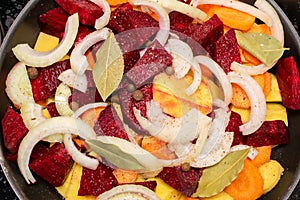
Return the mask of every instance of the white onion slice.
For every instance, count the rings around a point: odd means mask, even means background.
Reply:
[[[193,82],[191,84],[185,91],[187,95],[192,95],[199,87],[201,83],[202,78],[202,74],[199,64],[195,62],[193,62],[191,66],[191,68],[193,72]]]
[[[249,99],[251,104],[251,108],[249,120],[244,124],[239,127],[243,135],[248,135],[254,132],[261,126],[264,121],[266,113],[266,106],[265,97],[259,84],[250,76],[236,73],[237,72],[229,72],[228,75],[230,79],[231,82],[236,84],[240,86],[246,93]]]
[[[218,140],[225,132],[225,130],[228,124],[230,115],[230,112],[228,112],[227,108],[219,108],[214,110],[215,116],[213,120],[208,133],[208,137],[200,154],[197,159],[199,159],[201,160],[208,156],[213,149],[214,149],[218,142]]]
[[[273,22],[272,21],[272,26],[270,26],[271,30],[273,36],[283,44],[284,42],[284,33],[282,24],[280,19],[277,13],[273,7],[265,0],[256,0],[256,2],[254,4],[257,8],[265,13],[270,16],[270,17]]]
[[[160,199],[155,192],[144,186],[131,184],[123,184],[125,185],[120,185],[111,189],[101,194],[97,197],[97,200],[160,200]]]
[[[274,66],[276,62],[270,65],[271,66],[266,66],[265,64],[261,64],[254,66],[247,66],[243,64],[238,63],[234,61],[234,62],[231,63],[230,69],[237,72],[242,74],[253,75],[262,74],[270,69]]]
[[[33,128],[39,124],[46,119],[43,115],[42,112],[42,107],[38,104],[37,103],[28,101],[23,103],[20,109],[21,115],[24,122],[24,123],[29,130]]]
[[[242,150],[246,149],[250,149],[249,153],[248,154],[248,158],[252,160],[258,155],[258,151],[254,148],[250,146],[241,144],[233,146],[232,146],[230,150],[230,152]]]
[[[87,35],[81,42],[76,45],[72,52],[70,56],[70,61],[71,67],[76,74],[83,75],[85,71],[89,65],[87,59],[85,55],[86,51],[93,45],[98,42],[106,39],[110,33],[110,29],[106,28],[102,28],[104,29],[97,30]]]
[[[70,134],[65,134],[64,136],[64,140],[63,140],[65,147],[70,155],[74,161],[84,167],[94,170],[96,169],[99,163],[99,162],[96,158],[92,158],[85,155],[85,154],[80,152],[76,147],[72,139],[72,135]]]
[[[64,83],[65,84],[72,88],[74,88],[84,93],[87,89],[87,79],[85,75],[86,74],[80,75],[76,74],[72,69],[68,69],[64,71],[58,76],[58,79]]]
[[[45,120],[29,131],[20,144],[18,154],[18,158],[17,160],[20,171],[23,176],[28,184],[37,182],[36,181],[31,172],[28,166],[31,152],[34,147],[39,141],[48,136],[59,133],[70,134],[77,134],[81,137],[85,139],[91,139],[96,137],[96,134],[92,128],[81,120],[70,117],[61,116],[57,117],[50,118]]]
[[[14,66],[10,71],[7,76],[6,81],[6,86],[5,90],[7,95],[14,105],[18,108],[20,108],[23,103],[26,102],[34,102],[34,101],[31,84],[29,79],[27,70],[25,64],[21,62],[17,62]]]
[[[149,131],[150,134],[163,141],[173,144],[187,144],[191,142],[199,136],[199,132],[198,127],[205,115],[196,109],[192,109],[188,111],[185,115],[179,118],[175,118],[164,114],[158,102],[152,101],[147,102],[147,117],[150,119],[147,119],[141,116],[140,110],[134,108],[134,113],[138,121],[143,128]]]
[[[58,112],[61,116],[72,116],[74,112],[70,107],[68,100],[68,99],[71,95],[71,90],[66,84],[62,83],[57,87],[55,94],[55,105]]]
[[[189,16],[195,19],[200,22],[206,21],[208,17],[206,13],[197,8],[191,6],[182,2],[175,0],[150,0],[156,2],[162,6],[163,7],[167,9],[173,10],[184,14]]]
[[[190,163],[191,166],[199,168],[208,167],[216,164],[220,161],[230,152],[234,134],[233,132],[224,132],[221,137],[218,138],[216,142],[216,144],[208,154],[207,156],[201,159],[202,158],[197,157],[194,162]]]
[[[94,103],[90,103],[82,106],[74,112],[73,116],[76,118],[78,118],[85,112],[90,109],[92,109],[100,107],[105,107],[109,104],[102,102],[98,102]]]
[[[72,47],[77,35],[79,24],[79,20],[78,13],[75,13],[68,18],[65,28],[65,31],[64,36],[59,45],[52,50],[51,51],[43,52],[36,51],[33,49],[27,44],[19,44],[12,49],[14,53],[18,60],[24,62],[26,66],[41,67],[45,67],[50,65],[58,61],[66,55]]]
[[[159,21],[159,25],[160,29],[157,33],[155,39],[160,42],[161,45],[164,46],[169,36],[170,28],[170,22],[168,14],[164,8],[163,8],[158,4],[148,0],[134,0],[133,4],[135,5],[142,6],[146,6],[150,8],[157,14]]]
[[[171,53],[172,57],[172,66],[174,69],[174,75],[177,79],[181,79],[182,78],[187,74],[191,67],[191,64],[181,57],[174,53]]]
[[[222,68],[213,60],[210,58],[206,56],[200,56],[202,55],[194,57],[195,62],[206,66],[214,75],[218,80],[222,88],[224,97],[224,101],[227,105],[230,103],[232,95],[232,90],[231,85],[229,79]]]
[[[223,6],[232,8],[249,14],[255,17],[256,17],[262,21],[270,27],[273,25],[273,22],[270,16],[267,15],[267,14],[251,5],[248,4],[240,1],[232,0],[197,0],[199,1],[194,1],[194,5],[192,6],[195,6],[203,4],[210,4]]]
[[[102,8],[103,14],[100,18],[96,19],[94,27],[96,28],[94,29],[101,29],[107,25],[109,21],[111,12],[110,7],[107,1],[103,0],[89,0],[94,3],[98,6]]]

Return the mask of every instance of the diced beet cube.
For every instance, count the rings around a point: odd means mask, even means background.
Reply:
[[[85,92],[84,93],[75,89],[73,90],[71,95],[68,100],[70,102],[68,103],[75,102],[80,106],[80,107],[87,104],[102,101],[102,99],[97,89],[98,88],[93,88],[91,87],[86,89],[88,90]]]
[[[64,182],[72,166],[73,162],[72,158],[70,156],[65,148],[63,143],[55,143],[54,145],[49,148],[47,152],[45,152],[39,157],[33,160],[32,161],[29,165],[30,169],[34,172],[52,185],[56,187],[61,186]]]
[[[38,71],[38,76],[34,79],[31,80],[31,84],[34,98],[35,101],[43,100],[55,95],[55,93],[56,89],[61,82],[58,80],[58,76],[64,71],[67,69],[70,69],[70,62],[69,60],[65,60],[63,61],[57,62],[45,68],[39,68]]]
[[[158,31],[158,22],[148,14],[140,11],[133,10],[132,6],[128,3],[125,3],[120,6],[111,13],[110,22],[109,20],[108,27],[110,28],[114,31],[118,33],[126,31],[128,32],[125,34],[130,34],[130,40],[133,44],[137,44],[139,46],[138,47],[142,45],[151,37]]]
[[[241,57],[235,33],[233,29],[232,29],[227,32],[220,38],[216,41],[213,52],[212,57],[222,68],[226,74],[230,71],[230,66],[232,62],[242,63],[241,62]]]
[[[96,170],[93,170],[83,167],[81,180],[80,183],[80,187],[78,193],[79,196],[92,195],[97,196],[103,193],[104,192],[109,190],[118,185],[118,184],[117,180],[113,174],[113,169],[107,166],[100,162]]]
[[[213,15],[210,19],[205,22],[200,26],[196,29],[192,36],[193,39],[198,42],[210,53],[210,46],[216,42],[223,34],[224,33],[223,28],[223,22],[216,16],[218,15]]]
[[[166,67],[172,63],[172,56],[161,46],[159,42],[155,41],[154,42],[149,48],[148,48],[144,54],[136,63],[132,69],[125,74],[128,79],[138,88],[147,83],[156,75],[160,72]]]
[[[51,117],[53,117],[60,116],[60,115],[57,110],[55,104],[55,102],[52,102],[48,104],[47,103],[46,107]]]
[[[197,168],[192,168],[192,167],[187,171],[183,171],[180,165],[176,167],[164,167],[162,171],[158,174],[159,179],[160,178],[166,183],[177,190],[181,192],[186,196],[190,196],[195,192],[197,188],[198,182],[202,174],[202,173],[201,169]]]
[[[232,143],[232,146],[240,144],[244,143],[243,142],[243,136],[241,132],[239,130],[239,126],[243,124],[241,118],[241,116],[237,113],[233,111],[231,111],[230,120],[227,126],[225,131],[230,132],[234,132],[234,139]]]
[[[128,125],[131,128],[139,134],[146,135],[150,134],[146,130],[141,127],[135,116],[133,112],[134,107],[141,111],[141,115],[145,117],[146,117],[146,102],[150,101],[153,97],[152,88],[152,84],[145,85],[140,88],[138,88],[142,93],[143,94],[143,98],[139,101],[135,100],[132,96],[131,92],[127,91],[126,87],[128,83],[124,83],[124,87],[123,88],[119,90],[118,94],[120,102],[122,112],[124,120]]]
[[[295,110],[300,110],[300,80],[299,71],[295,60],[294,57],[290,56],[291,57],[284,58],[278,61],[276,71],[276,75],[282,98],[282,103],[288,108]]]
[[[192,23],[194,19],[193,18],[186,15],[182,13],[175,11],[173,11],[169,13],[170,22],[170,26],[172,27],[176,27],[176,24],[190,24]]]
[[[2,124],[4,143],[5,147],[9,150],[9,152],[13,154],[17,152],[20,144],[22,140],[28,132],[28,130],[24,123],[22,118],[20,114],[13,110],[13,108],[9,106],[7,109],[5,114],[2,120]]]
[[[102,111],[101,112],[99,117],[97,121],[94,126],[94,129],[97,135],[101,135],[110,136],[121,138],[129,141],[128,135],[124,129],[123,124],[118,115],[114,107],[110,105],[109,105]]]
[[[289,140],[289,132],[288,128],[282,120],[277,120],[273,121],[265,121],[258,130],[253,133],[250,135],[244,136],[244,143],[247,145],[256,147],[263,146],[274,145],[287,144]]]
[[[69,14],[64,11],[61,7],[57,7],[57,8],[52,9],[43,14],[41,14],[38,18],[38,20],[39,26],[42,32],[55,36],[61,39],[63,37],[65,28],[65,25],[69,16]]]
[[[71,15],[77,12],[78,12],[80,22],[85,25],[94,26],[95,24],[95,20],[102,16],[103,14],[102,8],[98,6],[91,1],[87,0],[55,0],[65,11]]]

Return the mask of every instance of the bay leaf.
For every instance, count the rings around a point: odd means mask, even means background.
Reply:
[[[86,140],[87,143],[93,151],[104,158],[109,162],[115,166],[122,169],[129,170],[145,171],[148,170],[157,170],[162,167],[162,163],[157,158],[147,151],[143,149],[136,144],[134,144],[126,140],[120,138],[109,136],[98,136],[97,139],[92,139]]]
[[[96,62],[93,69],[93,77],[96,87],[100,94],[104,102],[118,86],[121,81],[123,75],[124,69],[124,59],[119,45],[113,33],[112,32],[96,53]]]
[[[267,66],[269,66],[280,58],[283,54],[283,52],[287,49],[282,46],[281,42],[274,37],[266,34],[254,32],[243,33],[240,31],[235,30],[237,41],[240,47],[244,49],[255,57]]]
[[[243,150],[235,151],[230,153],[218,163],[217,164],[210,167],[204,169],[203,172],[202,176],[200,178],[196,192],[191,196],[195,197],[209,197],[215,195],[224,190],[224,188],[230,184],[237,176],[238,174],[242,169],[244,164],[244,160],[246,159],[249,152],[249,149],[245,149]]]

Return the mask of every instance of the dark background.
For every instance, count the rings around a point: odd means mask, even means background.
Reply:
[[[0,0],[0,6],[1,22],[5,33],[9,29],[10,25],[11,25],[18,14],[28,1],[29,0]],[[291,21],[300,36],[300,0],[275,0],[284,11]],[[3,173],[2,169],[0,167],[0,200],[19,200],[14,193]],[[290,200],[300,200],[300,187],[299,183],[296,189],[290,198]]]

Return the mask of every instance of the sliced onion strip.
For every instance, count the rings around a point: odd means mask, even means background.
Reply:
[[[29,79],[27,70],[25,64],[21,62],[17,62],[14,66],[10,71],[7,76],[6,81],[6,86],[5,91],[7,95],[14,105],[18,108],[20,108],[23,103],[26,102],[34,102],[34,101],[31,84]]]
[[[265,97],[259,84],[250,76],[236,73],[237,72],[229,72],[228,76],[229,76],[231,83],[234,83],[240,86],[246,93],[249,99],[251,104],[251,108],[249,120],[244,124],[239,127],[239,128],[243,135],[248,135],[254,132],[261,126],[264,121],[266,113],[266,104]]]
[[[97,197],[97,200],[105,200],[122,199],[127,200],[125,199],[131,200],[129,199],[142,200],[146,199],[149,200],[160,200],[160,199],[155,192],[146,187],[141,185],[128,184],[124,184],[113,188],[101,194]]]
[[[72,52],[70,56],[70,62],[72,70],[77,74],[82,75],[83,75],[85,71],[89,65],[87,59],[85,55],[86,51],[93,45],[96,43],[106,39],[110,33],[110,29],[106,28],[102,28],[104,29],[97,30],[87,35],[81,42],[76,45]]]
[[[77,134],[81,137],[85,139],[92,139],[96,137],[96,134],[92,128],[81,120],[72,117],[58,116],[60,117],[55,117],[44,120],[28,132],[21,142],[19,147],[17,163],[22,174],[28,184],[37,182],[36,181],[31,172],[28,165],[29,163],[30,155],[34,147],[39,141],[48,136],[59,133],[67,134]]]
[[[61,116],[72,116],[74,112],[70,107],[69,102],[68,100],[71,95],[71,89],[66,84],[62,83],[57,87],[55,95],[55,105],[58,112]]]
[[[102,8],[103,14],[100,18],[96,19],[94,27],[96,28],[94,29],[101,29],[107,25],[109,21],[111,12],[110,7],[107,1],[105,0],[89,0],[94,3],[98,6]]]
[[[62,40],[57,47],[50,51],[44,52],[40,52],[33,49],[26,43],[27,44],[19,44],[12,49],[14,54],[18,59],[20,61],[24,62],[26,66],[41,67],[45,67],[50,65],[58,61],[66,55],[69,51],[73,45],[74,42],[78,31],[79,24],[79,20],[78,13],[75,13],[69,17],[66,24],[64,36]]]
[[[85,112],[90,109],[92,109],[100,107],[105,107],[109,104],[102,102],[98,102],[94,103],[90,103],[82,106],[74,112],[73,116],[76,118],[78,118]]]
[[[150,8],[157,14],[159,21],[159,25],[160,29],[157,33],[155,39],[160,42],[161,45],[164,46],[169,36],[170,28],[170,22],[168,14],[164,8],[163,8],[158,4],[148,0],[134,0],[133,4],[135,5],[142,6],[146,6]]]
[[[76,74],[72,69],[68,69],[64,71],[58,76],[58,80],[62,81],[62,82],[70,87],[78,90],[84,93],[87,89],[87,79],[85,75],[86,74],[80,75]]]
[[[92,158],[85,155],[85,154],[80,152],[75,145],[72,139],[72,135],[70,134],[65,134],[64,137],[64,143],[65,147],[70,155],[74,161],[84,167],[94,170],[96,169],[99,163],[99,162],[96,158]]]
[[[224,71],[215,61],[210,58],[206,56],[200,56],[202,55],[194,57],[195,62],[206,66],[214,75],[218,80],[222,88],[224,96],[224,101],[227,105],[230,103],[232,95],[232,90],[230,82],[227,76]]]

